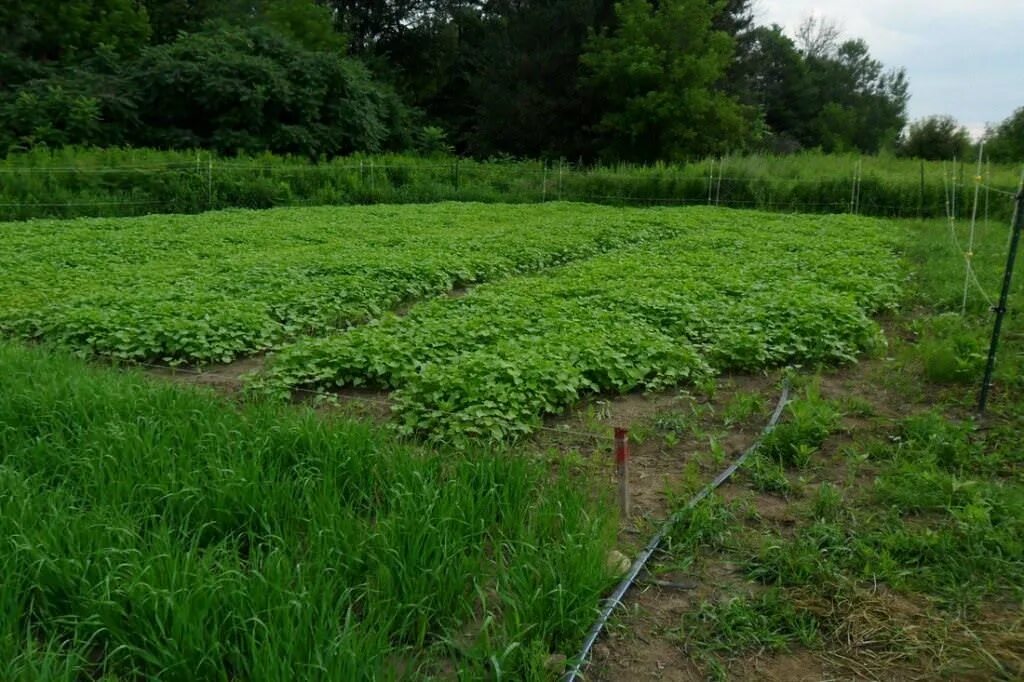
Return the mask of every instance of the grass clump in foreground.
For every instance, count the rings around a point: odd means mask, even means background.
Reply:
[[[613,536],[609,516],[587,501],[587,493],[524,458],[490,453],[441,453],[404,446],[367,425],[325,419],[291,408],[257,405],[235,410],[209,395],[86,367],[73,359],[0,343],[0,568],[0,679],[156,678],[165,679],[416,679],[455,668],[473,680],[485,677],[540,678],[549,653],[575,647],[608,581],[604,558]]]

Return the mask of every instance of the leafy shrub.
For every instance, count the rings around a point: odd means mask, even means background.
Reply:
[[[5,127],[0,139],[6,149],[28,149],[36,146],[97,145],[123,144],[171,149],[206,149],[225,154],[272,152],[327,159],[344,154],[412,148],[413,114],[390,87],[375,80],[363,63],[334,51],[313,51],[268,29],[219,26],[195,33],[183,34],[171,43],[145,48],[137,58],[120,62],[103,53],[75,67],[53,70],[0,94],[0,121]]]

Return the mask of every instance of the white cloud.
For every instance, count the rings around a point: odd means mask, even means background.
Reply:
[[[811,13],[837,21],[847,36],[865,38],[874,56],[890,66],[901,66],[907,69],[911,92],[909,111],[912,118],[933,114],[951,114],[974,130],[982,129],[985,123],[1001,120],[1024,103],[1024,1],[1014,0],[760,0],[757,5],[759,23],[779,23],[791,33]]]

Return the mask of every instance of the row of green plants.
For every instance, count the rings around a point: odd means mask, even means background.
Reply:
[[[562,203],[539,206],[445,203],[428,206],[362,206],[342,212],[323,207],[247,211],[237,210],[203,214],[7,224],[0,259],[1,333],[13,337],[54,342],[81,352],[135,361],[169,363],[227,362],[238,356],[257,353],[303,335],[320,335],[370,320],[403,304],[493,279],[542,269],[678,232],[673,222],[642,211]]]
[[[275,354],[253,388],[286,396],[294,388],[333,390],[351,385],[392,389],[400,430],[454,443],[464,437],[504,439],[532,432],[547,414],[558,413],[589,392],[620,393],[690,382],[717,370],[753,371],[776,365],[851,362],[859,352],[877,349],[885,342],[870,314],[895,306],[902,274],[887,224],[853,216],[798,217],[692,208],[648,210],[642,214],[679,228],[678,236],[609,253],[529,276],[517,277],[475,287],[465,297],[437,299],[415,306],[404,316],[390,315],[337,336],[302,339]]]
[[[542,202],[556,199],[622,205],[709,204],[790,212],[832,213],[851,212],[867,215],[905,217],[942,217],[953,203],[959,215],[966,215],[974,199],[976,168],[970,163],[922,162],[896,158],[808,153],[790,156],[734,156],[669,165],[578,166],[570,163],[505,160],[477,161],[451,158],[390,155],[345,157],[317,164],[301,158],[264,155],[221,158],[202,152],[169,152],[139,149],[67,149],[11,155],[0,163],[0,220],[18,220],[41,217],[121,216],[160,213],[192,213],[228,207],[261,208],[310,204],[421,203],[449,200],[497,202]],[[981,182],[1008,192],[1016,188],[1020,169],[1010,165],[985,166]],[[983,199],[993,217],[1008,217],[1005,202],[991,202]]]
[[[444,452],[408,446],[369,425],[279,405],[230,406],[211,394],[160,383],[137,374],[92,367],[59,352],[0,342],[0,569],[0,675],[4,680],[161,679],[359,680],[424,679],[456,671],[466,679],[549,679],[552,654],[576,646],[610,577],[604,558],[614,540],[614,522],[585,486],[526,458],[495,452]]]

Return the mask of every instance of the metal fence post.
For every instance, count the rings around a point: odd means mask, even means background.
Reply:
[[[1002,325],[1007,310],[1007,306],[1012,280],[1012,276],[1024,221],[1024,189],[1019,189],[1015,201],[1015,211],[1011,239],[999,302],[995,310],[996,314],[986,365],[983,381],[980,392],[978,406],[978,414],[983,415],[986,409],[989,395]]]

